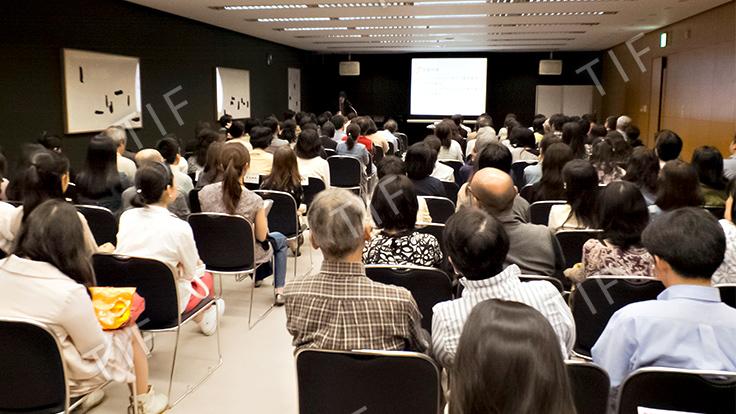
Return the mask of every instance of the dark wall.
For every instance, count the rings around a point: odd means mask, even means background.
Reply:
[[[61,48],[73,48],[140,57],[144,128],[135,130],[145,145],[150,146],[162,135],[145,106],[150,103],[167,132],[176,133],[179,138],[191,139],[198,120],[215,121],[214,67],[221,66],[250,70],[252,114],[259,117],[272,113],[281,114],[287,107],[287,67],[301,67],[304,52],[119,0],[60,0],[54,1],[29,0],[1,5],[3,38],[0,55],[4,60],[0,67],[0,118],[4,127],[0,137],[0,143],[11,160],[23,143],[37,139],[44,131],[62,135],[64,128],[61,58]],[[77,134],[64,137],[64,150],[77,168],[81,165],[90,134]],[[175,104],[185,100],[189,103],[179,110],[184,122],[180,127],[162,95],[180,85],[183,89],[171,97]],[[265,61],[268,53],[273,54],[273,62],[269,67]],[[129,141],[129,148],[134,149],[134,143]]]
[[[577,52],[572,53],[556,53],[554,58],[563,60],[563,74],[559,76],[538,76],[539,60],[549,58],[549,53],[446,53],[363,55],[352,55],[352,60],[361,62],[361,74],[357,77],[341,77],[338,73],[338,62],[348,58],[344,55],[312,55],[308,57],[304,75],[310,82],[302,86],[308,108],[315,112],[325,110],[336,111],[338,91],[346,91],[352,103],[361,115],[384,115],[406,120],[410,114],[411,58],[462,57],[488,57],[487,102],[487,111],[493,118],[497,128],[501,126],[506,113],[514,112],[523,124],[530,125],[534,115],[537,84],[560,85],[592,84],[591,79],[585,72],[578,75],[574,71],[602,55],[598,52]],[[424,125],[413,124],[403,126],[411,132],[427,132]],[[418,139],[422,137],[409,136]]]

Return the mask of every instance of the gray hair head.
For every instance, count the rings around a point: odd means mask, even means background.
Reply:
[[[620,116],[617,120],[616,127],[617,130],[624,130],[631,125],[632,121],[633,120],[629,117],[625,115],[622,115],[624,116]]]
[[[326,258],[335,259],[342,258],[358,249],[363,242],[366,209],[362,200],[350,191],[336,188],[332,188],[319,193],[311,203],[308,215],[308,221],[312,236]]]
[[[499,143],[499,141],[495,131],[492,127],[483,127],[478,130],[476,137],[475,151],[478,155],[482,152],[485,147],[492,143]]]
[[[127,139],[126,137],[126,133],[124,128],[120,126],[110,126],[102,133],[112,139],[116,148],[121,145],[125,145]]]

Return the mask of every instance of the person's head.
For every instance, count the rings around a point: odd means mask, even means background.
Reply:
[[[695,168],[688,164],[679,160],[674,160],[666,163],[662,169],[658,178],[656,204],[661,209],[666,211],[684,207],[690,207],[701,206],[704,202],[699,183],[699,179]]]
[[[501,223],[490,214],[478,208],[471,207],[460,210],[447,220],[444,234],[444,241],[451,264],[457,274],[470,280],[481,280],[490,278],[503,271],[503,265],[509,250],[509,239]]]
[[[517,414],[570,414],[576,411],[573,401],[566,369],[560,350],[559,341],[547,318],[533,308],[518,302],[490,299],[475,305],[464,325],[451,371],[451,392],[450,414],[510,413]]]
[[[534,118],[534,119],[532,123],[532,126],[534,133],[544,134],[544,124],[547,118],[543,115],[539,115]]]
[[[368,130],[369,132],[370,126],[370,118],[366,116],[360,116],[355,119],[354,123],[359,126],[361,131],[361,135],[369,135]]]
[[[562,142],[561,138],[551,133],[544,136],[539,145],[540,157],[543,159],[546,152],[551,145],[555,143],[560,143]]]
[[[109,193],[112,189],[120,187],[120,177],[117,168],[117,150],[111,137],[101,134],[95,136],[91,139],[87,149],[85,164],[81,172],[76,176],[76,183],[79,187],[81,191],[90,196],[97,196]]]
[[[63,199],[63,195],[66,190],[69,180],[69,160],[64,156],[56,152],[49,150],[43,149],[37,151],[30,156],[29,163],[24,172],[21,180],[23,184],[21,189],[23,204],[24,220],[39,205],[43,202],[50,199]]]
[[[580,159],[584,158],[586,154],[585,145],[587,131],[583,131],[583,130],[578,122],[568,122],[562,125],[562,141],[569,146],[573,153],[573,157]]]
[[[440,141],[442,146],[446,148],[449,148],[451,144],[453,135],[453,131],[451,125],[450,126],[451,121],[443,121],[438,124],[435,127],[434,133]]]
[[[491,116],[487,114],[486,114],[479,116],[476,121],[475,129],[480,131],[480,128],[487,127],[493,128],[493,121]]]
[[[50,199],[38,205],[31,213],[27,214],[15,240],[12,253],[20,257],[51,264],[67,276],[79,283],[88,287],[95,285],[95,277],[90,257],[85,246],[85,234],[76,208],[71,204],[59,199]]]
[[[377,167],[377,175],[379,180],[384,177],[388,175],[406,175],[406,166],[404,162],[400,157],[394,156],[385,156],[379,163]]]
[[[657,134],[655,144],[657,154],[660,160],[665,162],[678,159],[680,155],[683,145],[682,139],[674,132],[670,130],[662,130]]]
[[[289,120],[293,120],[295,116],[295,112],[291,110],[287,110],[283,112],[283,119],[284,121]]]
[[[263,120],[262,125],[262,126],[270,129],[272,134],[273,135],[274,135],[278,134],[279,130],[279,123],[277,119],[273,117],[268,117]]]
[[[179,152],[180,150],[178,141],[175,139],[170,137],[166,137],[158,141],[156,146],[158,150],[168,164],[175,164],[179,158]]]
[[[297,157],[294,151],[288,144],[280,147],[274,152],[273,157],[272,172],[264,180],[264,188],[278,189],[282,191],[288,191],[301,186],[301,180],[298,168]]]
[[[567,122],[567,118],[565,115],[561,114],[553,114],[549,119],[549,124],[552,129],[553,132],[562,132],[563,127],[566,122]]]
[[[393,134],[394,133],[398,131],[398,125],[396,121],[392,119],[389,119],[384,123],[383,128],[384,130],[388,131]]]
[[[480,152],[476,158],[475,170],[477,171],[486,168],[494,168],[510,174],[513,159],[510,150],[504,145],[496,143],[490,143]]]
[[[616,129],[616,125],[618,118],[618,116],[609,116],[608,118],[607,116],[605,123],[605,127],[608,131],[612,131]]]
[[[55,135],[43,134],[38,140],[38,144],[41,144],[45,148],[57,152],[62,152],[62,140],[59,136]]]
[[[314,130],[318,132],[319,130],[319,128],[317,124],[312,122],[308,122],[301,126],[301,131],[307,130],[310,129]]]
[[[197,145],[195,151],[195,159],[197,164],[201,166],[205,165],[207,157],[207,151],[209,147],[212,143],[220,140],[220,135],[218,132],[208,128],[205,128],[200,131],[197,136]]]
[[[347,99],[347,95],[345,91],[340,91],[338,95],[338,100],[340,104],[344,103]]]
[[[261,126],[261,122],[260,119],[256,118],[246,118],[244,121],[244,133],[247,134],[251,134],[251,130],[256,127]]]
[[[597,227],[603,230],[602,238],[624,250],[634,246],[639,246],[641,242],[641,235],[649,221],[649,214],[645,200],[637,186],[629,181],[619,181],[611,183],[603,189],[598,196]]]
[[[439,153],[440,149],[442,148],[442,144],[440,140],[437,136],[433,135],[429,135],[422,141],[431,148],[435,153]]]
[[[241,121],[236,121],[232,122],[230,127],[228,130],[229,135],[233,138],[235,139],[240,138],[245,134],[245,126],[243,122]]]
[[[533,132],[527,128],[519,127],[521,128],[514,128],[511,132],[510,130],[509,140],[512,146],[517,148],[536,149],[536,140]]]
[[[624,130],[623,130],[630,144],[630,145],[634,146],[636,143],[636,146],[641,146],[639,140],[641,132],[639,128],[635,125],[630,125]]]
[[[202,173],[210,178],[210,182],[214,182],[222,173],[220,162],[220,154],[225,144],[221,142],[212,143],[208,149],[207,156],[207,160]]]
[[[265,127],[258,126],[251,129],[250,134],[250,143],[254,149],[265,149],[269,147],[273,138],[272,135],[271,130]]]
[[[322,143],[316,130],[311,129],[307,129],[302,131],[296,143],[295,149],[297,157],[304,159],[310,159],[319,157],[322,151]]]
[[[620,131],[624,131],[630,126],[632,122],[631,118],[625,115],[622,115],[617,119],[616,124],[616,130]]]
[[[709,285],[712,275],[716,271],[723,261],[726,245],[725,235],[722,228],[715,217],[703,208],[683,208],[668,212],[657,218],[643,231],[642,242],[644,246],[655,259],[655,275],[668,287],[674,284],[701,283]]]
[[[589,135],[590,141],[594,141],[597,138],[602,138],[606,136],[608,132],[608,131],[605,126],[601,125],[596,125],[590,129],[590,131]]]
[[[338,115],[333,115],[333,116],[330,121],[332,122],[335,127],[336,130],[340,130],[343,128],[346,121],[344,116],[337,114]]]
[[[371,213],[374,223],[380,228],[391,231],[404,231],[413,230],[415,226],[418,208],[418,202],[413,183],[404,175],[388,175],[379,180],[370,203]]]
[[[430,146],[423,142],[419,142],[410,146],[405,156],[405,162],[408,177],[413,180],[421,180],[431,175],[434,169],[437,158],[437,154]]]
[[[352,150],[357,142],[357,141],[361,134],[361,130],[359,126],[352,122],[346,129],[346,143],[348,150]]]
[[[165,206],[174,201],[177,196],[177,191],[174,185],[174,177],[169,165],[162,163],[149,163],[138,169],[135,176],[135,182],[136,194],[131,203],[134,207],[142,207],[157,204]]]
[[[242,181],[250,163],[250,156],[248,150],[242,145],[235,143],[225,144],[220,152],[219,165],[223,175],[223,202],[229,214],[234,214],[242,193]]]
[[[512,180],[509,174],[500,170],[491,168],[486,168],[476,172],[473,176],[468,188],[475,201],[474,205],[476,205],[494,216],[498,216],[511,211],[517,193]]]
[[[227,129],[231,126],[232,120],[232,116],[227,114],[223,114],[218,120],[218,123],[222,129],[223,128]]]
[[[649,192],[653,194],[657,192],[657,181],[660,169],[659,162],[656,153],[652,150],[642,146],[633,149],[632,154],[625,168],[626,174],[622,179],[636,184],[641,189]]]
[[[494,129],[491,127],[481,127],[477,132],[475,141],[475,145],[473,148],[473,155],[475,156],[483,151],[486,146],[492,143],[499,143],[499,140]]]
[[[158,150],[150,148],[147,148],[137,152],[135,156],[135,161],[138,166],[142,166],[148,163],[154,162],[155,163],[161,163],[165,162],[164,158]]]
[[[544,154],[544,161],[542,164],[542,176],[539,189],[541,199],[552,200],[559,200],[565,198],[564,182],[562,172],[565,165],[574,158],[572,152],[569,146],[561,142],[551,144]]]
[[[611,174],[617,166],[614,159],[614,151],[609,139],[604,138],[595,140],[592,145],[592,151],[590,161],[595,167],[601,170],[606,174]]]
[[[331,261],[343,261],[353,255],[360,257],[365,241],[370,239],[370,226],[366,224],[365,216],[366,212],[363,202],[358,196],[345,189],[332,188],[321,192],[317,195],[310,206],[308,214],[308,221],[311,232],[311,242],[313,247],[321,250],[325,259]]]
[[[117,152],[122,154],[125,150],[127,141],[125,128],[115,125],[117,126],[111,126],[104,130],[103,134],[111,138]]]
[[[328,121],[326,121],[321,127],[320,132],[321,136],[325,136],[331,138],[334,136],[336,129],[332,122]]]
[[[727,182],[723,175],[723,158],[719,150],[711,146],[701,146],[694,151],[691,162],[697,173],[701,183],[712,188],[719,190],[726,190]]]
[[[620,164],[625,165],[631,155],[632,147],[620,132],[616,131],[610,131],[606,136],[606,140],[610,143],[613,153],[612,160]]]
[[[595,207],[598,188],[598,174],[595,168],[588,161],[575,159],[569,162],[565,165],[562,172],[566,190],[566,201],[571,207],[571,214],[575,215],[578,221],[588,227],[595,228]]]

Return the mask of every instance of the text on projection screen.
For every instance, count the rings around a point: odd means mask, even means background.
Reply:
[[[411,93],[410,107],[412,115],[428,115],[447,116],[455,114],[470,115],[479,115],[485,112],[486,106],[487,58],[453,58],[437,59],[415,58],[412,62]]]

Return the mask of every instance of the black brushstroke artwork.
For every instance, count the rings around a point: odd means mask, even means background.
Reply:
[[[131,121],[135,122],[139,122],[141,118],[139,117],[135,117],[131,119],[133,120]]]
[[[81,66],[79,66],[79,77],[80,83],[84,83],[83,67]]]
[[[127,95],[127,106],[130,107],[130,95]]]
[[[113,100],[108,96],[110,95],[105,94],[105,108],[110,114],[114,114],[114,104]],[[123,89],[113,91],[114,96],[122,96],[124,93]],[[131,99],[130,95],[126,95],[126,100],[127,106],[130,107],[131,105]],[[103,115],[105,112],[101,110],[94,110],[94,115]],[[134,121],[140,120],[140,118],[136,119]]]
[[[95,110],[94,113],[97,115],[103,115],[104,113],[104,112],[99,110]]]
[[[114,91],[114,94],[117,95],[122,95],[123,93],[123,91],[121,90],[118,90]]]

